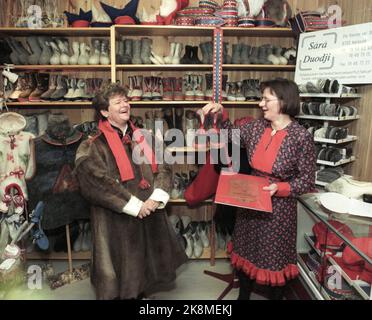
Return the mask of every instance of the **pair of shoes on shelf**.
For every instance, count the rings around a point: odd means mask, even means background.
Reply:
[[[83,221],[79,221],[79,234],[73,245],[73,249],[75,252],[84,251],[89,251],[91,248],[91,236],[90,223],[88,222]]]

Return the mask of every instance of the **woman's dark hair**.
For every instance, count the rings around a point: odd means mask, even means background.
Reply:
[[[127,97],[128,92],[126,88],[117,83],[113,83],[108,85],[104,88],[94,97],[92,101],[92,105],[95,110],[96,121],[97,120],[101,120],[105,119],[101,113],[103,110],[107,111],[109,106],[109,100],[113,97],[118,96],[122,96]]]
[[[277,79],[261,82],[260,87],[262,93],[267,87],[269,89],[271,94],[275,94],[281,102],[280,106],[280,112],[288,115],[294,117],[299,114],[300,108],[300,100],[298,86],[294,81],[286,79],[281,78],[277,78]]]

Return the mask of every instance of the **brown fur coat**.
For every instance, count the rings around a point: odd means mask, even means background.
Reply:
[[[83,142],[79,147],[76,158],[76,167],[75,171],[78,178],[82,194],[91,204],[91,217],[93,246],[91,280],[96,290],[97,299],[127,299],[136,298],[139,294],[155,291],[158,285],[167,284],[173,281],[176,276],[175,271],[187,258],[181,246],[177,240],[173,229],[164,210],[157,210],[149,216],[143,219],[136,218],[122,212],[123,208],[133,195],[144,201],[152,194],[154,187],[169,192],[171,184],[171,176],[170,167],[166,165],[159,165],[159,172],[154,175],[149,165],[142,165],[143,176],[151,183],[151,188],[147,190],[138,189],[140,178],[139,166],[131,162],[134,169],[135,179],[122,183],[114,157],[103,134],[94,138]],[[131,146],[125,145],[128,156],[131,160]]]

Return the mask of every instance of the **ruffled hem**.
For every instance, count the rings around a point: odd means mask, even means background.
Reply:
[[[232,266],[238,270],[242,271],[246,274],[252,279],[255,279],[257,283],[261,285],[282,286],[286,285],[286,281],[296,278],[299,274],[299,271],[296,265],[292,264],[288,264],[285,268],[279,271],[273,271],[265,269],[258,268],[252,263],[248,260],[240,256],[233,251],[233,246],[231,242],[230,242],[227,249],[231,256],[230,257]]]

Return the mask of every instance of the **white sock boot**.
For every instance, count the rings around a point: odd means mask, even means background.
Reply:
[[[98,65],[100,62],[100,54],[101,44],[99,39],[93,39],[92,42],[92,54],[89,59],[88,63],[91,65]]]
[[[170,46],[169,55],[165,57],[164,58],[164,62],[167,64],[172,64],[172,60],[175,52],[176,44],[177,43],[173,42],[169,44],[171,45]]]
[[[69,57],[69,64],[72,65],[77,65],[78,63],[79,54],[80,54],[79,42],[75,41],[73,41],[72,46],[73,55]]]
[[[87,65],[89,60],[88,50],[89,52],[90,50],[89,45],[88,47],[86,43],[80,43],[80,55],[78,59],[78,64],[81,65]]]
[[[174,53],[171,64],[180,64],[181,55],[182,49],[183,51],[183,47],[182,43],[176,43]]]

